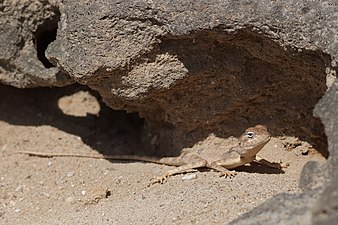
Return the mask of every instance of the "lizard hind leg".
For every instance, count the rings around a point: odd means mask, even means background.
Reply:
[[[185,160],[185,164],[174,169],[168,171],[162,176],[154,178],[151,182],[150,185],[157,183],[159,183],[163,184],[167,179],[169,177],[173,175],[183,173],[188,171],[189,170],[204,167],[207,165],[207,161],[199,156],[195,155],[190,155],[187,157],[186,155]]]
[[[281,163],[271,162],[262,158],[258,156],[255,157],[257,158],[253,161],[259,162],[258,163],[262,164],[271,168],[273,168],[281,170],[282,168],[286,168],[290,165],[287,163]]]

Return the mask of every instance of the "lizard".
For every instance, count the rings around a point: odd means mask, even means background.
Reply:
[[[247,128],[243,134],[238,138],[238,144],[230,148],[220,151],[219,149],[215,151],[207,149],[202,149],[195,151],[191,149],[183,150],[179,156],[175,157],[159,157],[135,155],[107,155],[99,154],[91,155],[71,153],[45,153],[30,151],[18,151],[15,153],[26,154],[31,156],[46,157],[77,157],[101,159],[126,160],[142,161],[172,166],[176,166],[176,168],[170,170],[160,177],[154,178],[151,184],[158,183],[163,184],[170,176],[187,172],[191,170],[206,167],[220,172],[220,176],[228,177],[232,177],[236,175],[236,172],[230,170],[248,163],[257,162],[273,168],[279,169],[286,168],[288,164],[270,162],[256,155],[270,140],[271,136],[265,125],[257,125],[254,127]]]

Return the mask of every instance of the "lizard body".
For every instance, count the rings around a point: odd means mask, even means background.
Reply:
[[[104,155],[100,154],[90,155],[71,153],[44,153],[25,151],[19,151],[18,153],[41,157],[79,157],[88,158],[105,159],[128,160],[143,161],[173,166],[177,166],[177,167],[167,172],[163,175],[154,179],[153,183],[162,183],[169,177],[175,174],[183,173],[193,169],[204,167],[210,168],[220,172],[220,176],[233,176],[237,173],[229,170],[254,161],[257,161],[270,167],[281,169],[286,166],[279,163],[272,163],[255,155],[270,141],[270,135],[265,126],[261,125],[256,125],[255,127],[251,127],[245,130],[238,140],[238,144],[230,149],[213,151],[207,149],[203,149],[198,151],[191,150],[183,151],[178,157],[157,157],[133,155]]]

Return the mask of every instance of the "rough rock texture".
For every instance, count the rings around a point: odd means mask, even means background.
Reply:
[[[315,199],[319,194],[314,191],[309,192],[297,195],[293,194],[279,194],[268,200],[253,210],[241,216],[237,219],[228,224],[233,225],[261,225],[266,224],[289,225],[293,224],[302,225],[306,225],[311,224],[311,214],[310,210],[315,201]]]
[[[4,46],[13,50],[3,57],[4,61],[15,58],[11,63],[2,68],[1,80],[5,83],[20,87],[65,85],[74,81],[86,85],[99,92],[109,107],[137,113],[146,120],[145,143],[150,143],[153,149],[161,149],[165,152],[172,153],[189,146],[204,138],[212,132],[221,137],[227,137],[231,134],[238,135],[240,131],[251,125],[262,123],[267,124],[274,135],[293,135],[311,143],[326,156],[324,131],[319,121],[312,116],[313,107],[325,91],[326,75],[332,71],[331,65],[333,61],[328,53],[334,57],[337,44],[333,38],[335,34],[335,7],[325,3],[273,3],[269,1],[254,3],[196,1],[192,4],[178,1],[102,1],[63,1],[50,4],[46,1],[28,1],[23,6],[13,3],[3,3],[3,14],[2,21],[10,20],[20,24],[25,30],[20,33],[22,38]],[[17,30],[13,24],[4,34],[4,40]],[[13,10],[22,7],[21,15],[28,18],[19,20]]]
[[[237,136],[244,128],[258,123],[267,124],[273,136],[284,135],[295,136],[310,143],[324,155],[328,156],[325,133],[328,138],[330,154],[325,177],[328,182],[335,176],[337,169],[334,165],[337,161],[336,150],[337,127],[334,122],[337,84],[333,85],[316,109],[316,115],[320,116],[325,126],[325,131],[319,120],[312,113],[315,105],[324,94],[329,78],[335,78],[338,45],[337,4],[333,1],[318,2],[308,1],[209,1],[205,0],[191,1],[111,1],[107,0],[89,1],[38,1],[31,0],[22,2],[4,1],[0,4],[0,81],[17,87],[62,86],[77,82],[98,91],[107,105],[115,109],[137,112],[145,119],[144,142],[158,154],[173,153],[190,146],[212,133],[220,137]],[[310,163],[304,170],[304,177],[301,183],[308,190],[321,190],[324,181],[310,175],[308,171],[316,171],[320,174],[321,169]],[[329,209],[318,207],[313,210],[315,223],[330,217],[335,205],[329,205]],[[309,209],[315,197],[310,191],[294,198],[304,199],[304,207]],[[332,190],[333,183],[327,189]]]
[[[327,163],[325,168],[321,169],[324,171],[324,175],[327,180],[326,184],[327,186],[317,202],[313,208],[313,220],[315,224],[336,224],[338,220],[338,183],[337,179],[338,175],[338,119],[338,81],[336,81],[330,88],[326,94],[316,106],[315,110],[315,114],[320,117],[323,122],[325,126],[325,131],[327,135],[328,139],[330,156]]]
[[[77,82],[91,87],[99,92],[107,104],[113,108],[136,112],[146,119],[147,130],[145,138],[156,149],[164,149],[167,153],[189,146],[204,138],[211,132],[223,137],[235,134],[252,124],[261,123],[267,124],[274,135],[294,135],[312,143],[325,154],[325,140],[320,122],[312,116],[313,107],[326,90],[325,82],[327,70],[331,67],[331,57],[324,52],[332,52],[337,43],[330,41],[330,46],[325,45],[333,34],[335,23],[332,7],[318,4],[295,7],[290,2],[285,5],[272,4],[266,1],[259,4],[251,3],[197,1],[192,4],[175,1],[99,1],[78,2],[64,1],[59,7],[61,16],[56,40],[47,49],[46,56],[52,63],[68,73]],[[321,16],[324,11],[327,16]]]
[[[58,9],[47,1],[39,1],[35,0],[25,1],[0,1],[0,82],[18,87],[58,86],[63,86],[74,82],[66,73],[61,72],[59,68],[54,67],[44,56],[44,52],[50,42],[55,38],[57,26],[57,22],[60,16]],[[55,36],[47,35],[53,32]]]

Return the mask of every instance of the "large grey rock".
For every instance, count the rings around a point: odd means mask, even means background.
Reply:
[[[56,40],[50,44],[45,54],[52,63],[68,73],[75,81],[97,90],[110,107],[139,113],[145,119],[147,127],[145,139],[154,141],[152,147],[170,152],[193,144],[212,132],[220,136],[238,135],[245,127],[258,123],[267,124],[274,135],[287,134],[297,136],[314,144],[326,154],[325,140],[322,125],[312,114],[313,107],[326,90],[326,76],[333,62],[328,53],[336,54],[337,43],[334,39],[336,28],[334,8],[323,3],[301,3],[296,2],[274,3],[267,1],[255,2],[193,1],[106,1],[101,0],[88,2],[64,1],[59,6],[61,16]]]
[[[319,194],[317,190],[313,190],[308,192],[296,195],[297,194],[279,194],[268,200],[251,211],[241,216],[228,224],[230,225],[263,225],[267,224],[286,225],[307,225],[311,224],[311,207],[314,203]]]
[[[337,176],[337,111],[337,83],[333,84],[314,112],[324,122],[325,130],[319,119],[313,117],[314,106],[325,93],[328,79],[334,80],[337,67],[338,41],[337,4],[333,1],[209,1],[205,0],[189,1],[130,1],[107,0],[89,1],[46,1],[30,0],[21,2],[3,0],[0,5],[0,81],[16,87],[63,86],[77,82],[98,91],[108,106],[130,112],[138,112],[145,120],[144,140],[156,150],[174,152],[197,142],[212,132],[221,137],[239,134],[244,128],[259,123],[266,124],[273,135],[292,135],[311,143],[327,157],[326,135],[329,143],[330,158],[323,168],[313,163],[307,163],[300,184],[306,189],[302,195],[280,195],[232,223],[242,223],[255,221],[259,224],[266,224],[273,221],[266,218],[276,218],[281,222],[311,221],[319,224],[336,217],[336,207],[334,203],[321,207],[321,202],[335,198],[336,184],[330,181]],[[258,214],[280,202],[275,211],[269,211],[263,217]],[[324,190],[323,194],[317,199],[317,194]],[[285,210],[284,214],[278,214],[280,210]]]
[[[338,81],[336,81],[330,88],[325,95],[316,106],[315,110],[315,114],[320,117],[325,126],[325,131],[328,139],[330,156],[328,160],[325,168],[323,169],[326,180],[327,178],[326,186],[325,190],[316,203],[312,209],[313,213],[313,218],[314,224],[319,224],[323,225],[330,224],[338,224]]]
[[[258,2],[192,1],[86,1],[31,1],[23,3],[1,3],[2,14],[0,23],[6,24],[0,38],[6,43],[0,46],[3,54],[0,58],[0,80],[4,83],[19,87],[50,86],[60,86],[75,82],[87,85],[100,93],[107,105],[113,108],[139,113],[146,120],[145,141],[155,149],[162,149],[167,152],[174,152],[197,142],[212,132],[219,136],[239,135],[246,127],[259,123],[267,124],[274,135],[294,135],[313,144],[327,155],[323,128],[320,121],[312,116],[313,107],[326,90],[326,76],[333,68],[337,50],[335,7],[326,3],[289,1],[285,2],[262,1]]]
[[[314,109],[314,114],[319,117],[325,126],[325,133],[326,133],[329,145],[328,147],[330,154],[327,165],[327,168],[325,176],[328,180],[333,180],[337,179],[338,173],[338,114],[338,79],[330,88],[316,106],[315,111]]]

